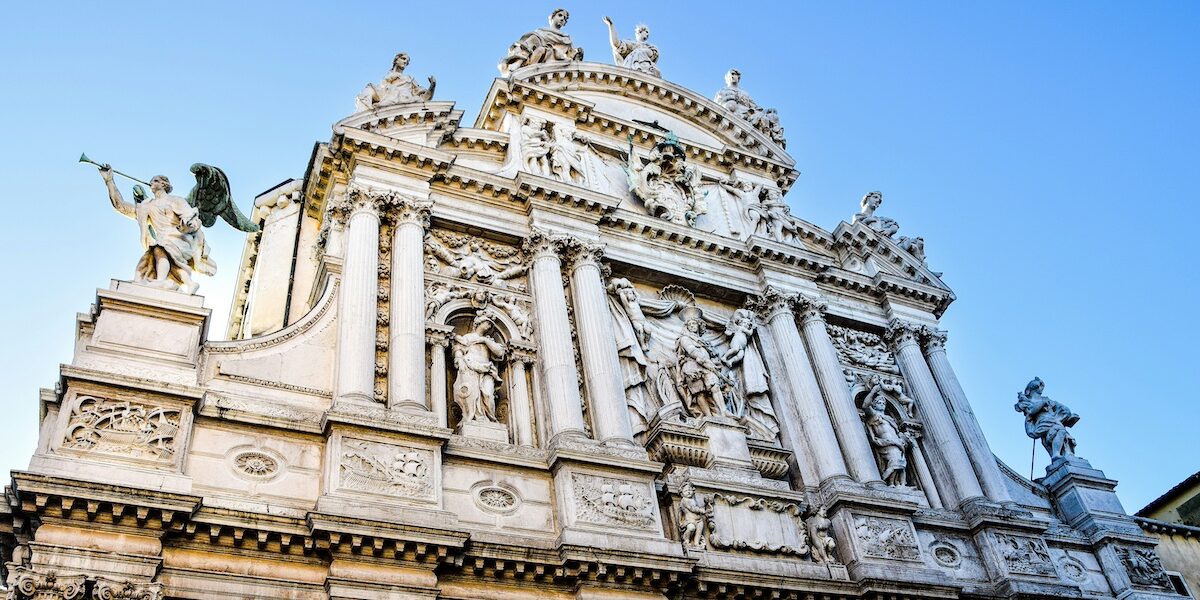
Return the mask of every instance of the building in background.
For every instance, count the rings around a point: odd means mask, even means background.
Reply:
[[[995,460],[949,363],[939,319],[955,296],[926,262],[924,242],[879,213],[884,195],[866,192],[852,218],[828,232],[791,214],[783,198],[798,175],[775,110],[757,104],[732,68],[711,97],[661,79],[648,28],[623,41],[610,23],[613,64],[583,61],[560,12],[510,45],[475,122],[406,73],[410,56],[400,53],[381,82],[368,84],[302,173],[257,196],[249,218],[236,212],[219,169],[196,165],[197,185],[184,203],[160,177],[130,205],[104,172],[114,207],[137,220],[146,246],[135,281],[114,281],[77,320],[76,352],[54,388],[42,392],[40,442],[28,469],[12,473],[1,531],[11,598],[575,599],[908,598],[1177,598],[1148,536],[1120,506],[1112,481],[1074,453],[1073,414],[1031,381],[1016,406],[1053,458],[1045,477],[1029,482]],[[208,341],[209,311],[191,290],[190,273],[209,270],[201,226],[220,217],[249,234],[226,341]]]
[[[1157,550],[1178,593],[1195,595],[1200,589],[1200,471],[1188,477],[1137,512],[1135,519],[1145,532],[1155,536],[1159,539]]]

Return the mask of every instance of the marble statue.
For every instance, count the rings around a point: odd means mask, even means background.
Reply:
[[[436,79],[432,76],[427,77],[430,85],[428,89],[417,84],[414,78],[404,73],[405,68],[409,65],[409,54],[401,52],[394,57],[391,71],[383,78],[379,84],[368,84],[356,98],[356,110],[363,111],[404,103],[427,102],[431,100],[436,86]]]
[[[636,71],[658,77],[662,76],[656,65],[659,56],[658,49],[647,41],[650,33],[648,27],[643,24],[638,24],[635,28],[635,40],[620,40],[613,23],[609,17],[605,16],[604,21],[608,28],[610,42],[615,64]]]
[[[685,405],[691,414],[699,417],[725,415],[728,411],[725,404],[725,389],[727,382],[717,362],[716,353],[709,342],[702,338],[706,325],[698,315],[688,318],[685,322],[685,329],[676,341],[676,350],[679,382],[678,388]]]
[[[747,205],[746,214],[754,235],[766,237],[784,243],[795,243],[798,239],[799,231],[796,221],[792,216],[789,208],[782,198],[782,194],[777,188],[762,188],[759,193],[757,201]]]
[[[870,392],[863,405],[864,418],[869,440],[875,451],[881,465],[881,477],[887,485],[895,487],[908,487],[906,450],[912,445],[912,439],[906,433],[902,432],[895,419],[886,413],[887,398],[878,386]]]
[[[820,563],[837,563],[835,554],[836,542],[832,533],[832,522],[827,516],[827,509],[823,505],[818,508],[816,513],[807,520],[807,528],[811,555],[814,561]]]
[[[757,104],[740,86],[741,74],[738,69],[730,69],[725,76],[726,86],[715,93],[713,100],[718,104],[747,122],[781,147],[786,147],[783,129],[779,121],[778,114],[775,109],[765,109]]]
[[[542,175],[550,175],[550,153],[552,149],[552,140],[545,120],[530,116],[525,118],[520,129],[521,135],[520,146],[526,172]]]
[[[863,197],[860,204],[862,210],[853,217],[853,223],[861,223],[886,237],[891,238],[899,231],[899,224],[893,219],[876,215],[875,212],[882,203],[883,199],[882,193],[877,191],[871,191]]]
[[[1029,438],[1040,439],[1052,460],[1074,456],[1075,452],[1076,442],[1069,430],[1080,418],[1065,405],[1042,395],[1045,385],[1040,378],[1035,377],[1018,396],[1018,401],[1014,406],[1015,411],[1025,414],[1025,429]]]
[[[904,407],[906,416],[911,417],[915,417],[915,401],[904,393],[903,384],[898,380],[884,377],[877,374],[872,374],[868,381],[869,388],[868,397],[869,398],[884,394],[889,395]]]
[[[700,184],[700,173],[694,166],[686,164],[686,152],[673,134],[668,134],[667,139],[655,145],[644,164],[638,164],[631,147],[627,169],[630,190],[643,202],[651,215],[682,225],[694,226],[698,216],[707,213],[707,207],[703,200],[696,197]]]
[[[152,196],[148,196],[141,185],[133,187],[134,203],[126,202],[113,180],[114,170],[107,164],[99,165],[99,171],[105,183],[112,206],[121,214],[137,221],[141,234],[141,243],[145,250],[136,267],[135,282],[166,289],[179,289],[191,295],[200,287],[192,278],[193,271],[210,276],[216,274],[216,265],[210,258],[202,227],[211,226],[218,215],[239,230],[249,232],[258,231],[258,226],[245,217],[232,201],[227,177],[220,169],[196,162],[190,169],[198,181],[186,199],[172,194],[173,186],[165,175],[157,175],[149,181]],[[81,161],[92,162],[84,156]]]
[[[681,489],[679,520],[679,528],[682,541],[685,546],[704,548],[706,544],[706,535],[708,523],[714,513],[710,498],[696,494],[694,487],[690,482],[685,482]]]
[[[583,59],[583,50],[574,46],[570,35],[562,31],[569,18],[569,12],[559,7],[548,17],[549,27],[542,27],[522,35],[518,41],[511,45],[506,56],[498,65],[502,77],[507,77],[515,70],[525,66],[553,62],[579,61]]]
[[[731,316],[726,326],[725,334],[730,337],[729,348],[722,357],[722,361],[728,366],[733,366],[743,360],[750,337],[755,333],[756,326],[753,313],[747,309],[737,309]]]
[[[550,160],[550,172],[557,179],[564,182],[576,184],[583,183],[586,171],[583,162],[581,150],[575,140],[575,132],[566,127],[560,126],[551,127]]]
[[[453,387],[454,400],[461,411],[463,422],[479,420],[498,423],[496,412],[496,386],[501,380],[495,362],[504,359],[508,347],[487,335],[495,327],[494,316],[486,310],[479,312],[472,322],[470,333],[455,336],[454,347],[454,362],[457,372]]]
[[[526,267],[515,253],[507,252],[502,248],[470,236],[456,236],[443,241],[431,235],[424,240],[425,249],[429,256],[437,259],[446,265],[446,269],[434,268],[434,270],[469,281],[475,281],[500,287],[507,287],[514,285],[509,281],[524,274]]]

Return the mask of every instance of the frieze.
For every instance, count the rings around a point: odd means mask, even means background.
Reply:
[[[994,544],[1010,573],[1052,577],[1057,576],[1055,566],[1045,542],[1039,538],[1003,533],[992,533]]]
[[[572,473],[572,487],[578,520],[598,525],[627,527],[645,530],[653,530],[655,526],[652,495],[647,483],[638,482],[577,473]]]
[[[459,279],[487,284],[502,288],[511,288],[524,291],[524,283],[518,280],[527,271],[521,251],[515,248],[500,245],[472,236],[439,230],[435,230],[425,237],[425,256],[426,268],[429,272]]]
[[[881,336],[871,333],[837,325],[827,324],[827,329],[841,363],[846,366],[877,371],[892,374],[899,374],[894,355],[889,349]]]
[[[1155,589],[1172,590],[1171,582],[1164,570],[1161,561],[1153,548],[1118,547],[1116,551],[1132,584],[1136,586]]]
[[[893,560],[920,560],[920,551],[912,525],[907,520],[867,515],[855,515],[853,519],[855,536],[859,548],[865,556]]]
[[[89,397],[81,397],[68,422],[62,448],[87,452],[103,453],[140,459],[169,460],[174,458],[182,411],[177,408],[139,403],[126,400],[108,400]]]
[[[298,423],[317,424],[321,421],[322,415],[319,411],[306,411],[285,406],[278,403],[261,403],[232,398],[212,393],[213,404],[219,411],[241,411],[259,416],[273,418]]]
[[[343,438],[339,467],[341,488],[395,497],[426,499],[433,496],[433,474],[431,470],[434,463],[431,451],[393,444],[348,438]]]

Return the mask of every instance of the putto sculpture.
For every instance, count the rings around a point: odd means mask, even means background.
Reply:
[[[726,86],[715,93],[713,101],[749,123],[781,147],[786,147],[783,128],[779,122],[777,111],[773,109],[765,109],[757,104],[740,86],[741,74],[738,69],[730,69],[725,76]]]
[[[1025,427],[1027,435],[1031,438],[1041,440],[1052,461],[1074,456],[1075,452],[1076,442],[1069,430],[1080,418],[1065,405],[1042,395],[1045,385],[1041,378],[1035,377],[1018,396],[1018,400],[1013,409],[1025,415]]]
[[[356,98],[356,109],[360,112],[399,104],[431,101],[436,86],[436,79],[432,76],[427,77],[430,85],[428,89],[418,85],[412,76],[403,73],[410,61],[408,53],[401,52],[394,57],[391,71],[377,84],[368,84]]]
[[[636,71],[648,74],[655,77],[661,77],[661,73],[656,65],[659,55],[657,47],[647,41],[650,33],[647,26],[639,23],[635,28],[635,40],[620,40],[610,17],[604,16],[604,22],[608,27],[610,43],[615,64]]]
[[[807,526],[811,556],[816,563],[836,563],[837,559],[835,553],[836,541],[832,533],[832,522],[827,516],[827,508],[822,505],[807,521]]]
[[[568,10],[558,8],[548,17],[549,27],[541,27],[525,34],[509,48],[507,56],[499,63],[498,67],[503,77],[508,77],[514,70],[530,65],[553,62],[579,61],[583,59],[583,49],[575,47],[570,36],[562,31],[569,18]]]
[[[679,528],[682,541],[685,546],[704,548],[707,544],[707,531],[709,521],[712,517],[713,509],[711,498],[696,494],[694,486],[689,482],[685,482],[680,489],[679,518]]]
[[[210,276],[216,274],[216,265],[211,259],[201,226],[210,228],[218,215],[239,231],[254,232],[259,228],[240,212],[232,200],[227,176],[219,168],[197,162],[189,168],[196,178],[196,184],[185,199],[171,194],[173,187],[166,175],[156,175],[148,182],[120,173],[107,164],[98,164],[83,155],[79,160],[97,166],[108,190],[109,199],[117,212],[136,221],[139,226],[144,253],[138,262],[135,273],[135,282],[165,289],[178,289],[191,295],[200,287],[192,278],[193,271]],[[139,184],[133,188],[134,203],[126,202],[113,179],[116,173],[150,187],[150,194]]]

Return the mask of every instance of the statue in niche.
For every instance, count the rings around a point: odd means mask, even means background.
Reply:
[[[109,164],[97,165],[106,186],[111,204],[117,212],[137,222],[140,230],[142,247],[146,250],[136,265],[135,282],[164,289],[177,289],[191,295],[200,287],[192,278],[193,271],[211,276],[216,274],[216,265],[210,258],[202,227],[212,227],[218,215],[239,231],[254,232],[260,228],[241,213],[233,202],[227,176],[219,168],[196,162],[189,168],[196,178],[196,184],[185,199],[171,194],[173,188],[168,178],[160,174],[149,180],[150,194],[139,184],[133,188],[134,203],[125,202],[112,177],[117,173]],[[96,164],[84,155],[79,161]]]
[[[1042,395],[1045,385],[1041,378],[1035,377],[1026,387],[1024,392],[1018,394],[1018,401],[1014,406],[1015,411],[1025,414],[1025,429],[1029,438],[1040,439],[1052,460],[1075,456],[1076,441],[1069,430],[1080,418],[1065,405]]]
[[[790,209],[783,200],[781,191],[775,188],[762,188],[756,202],[748,203],[746,210],[749,221],[752,225],[754,235],[770,238],[782,243],[797,243],[799,235],[799,229],[797,223],[790,213]]]
[[[725,401],[726,391],[732,382],[725,377],[717,363],[717,354],[710,343],[703,338],[706,325],[697,313],[685,320],[685,329],[676,341],[678,387],[685,406],[691,414],[702,417],[727,415],[729,411]]]
[[[743,308],[734,311],[725,325],[725,334],[729,339],[729,348],[721,357],[721,361],[729,369],[724,379],[734,382],[731,398],[731,415],[751,426],[751,432],[767,439],[774,439],[778,433],[778,422],[769,398],[769,377],[762,359],[752,342],[757,326],[753,312]],[[739,366],[741,370],[741,377],[736,376]]]
[[[832,522],[827,516],[827,509],[822,504],[813,516],[808,518],[807,527],[812,559],[818,563],[837,563],[835,554],[836,542],[832,534]]]
[[[686,546],[705,548],[707,544],[707,531],[708,523],[714,513],[711,498],[697,495],[693,485],[689,482],[685,482],[681,489],[680,510],[679,514],[680,520],[679,527],[682,543]]]
[[[501,381],[496,362],[502,360],[507,354],[507,347],[488,335],[495,327],[495,316],[485,309],[480,311],[471,323],[471,332],[454,337],[454,364],[457,372],[454,383],[454,400],[461,412],[463,421],[475,421],[498,422],[496,410],[496,385]]]
[[[902,384],[898,380],[887,378],[877,374],[872,374],[868,381],[869,390],[867,398],[872,398],[887,395],[891,397],[904,407],[906,416],[911,417],[915,417],[915,401],[904,393]]]
[[[906,454],[913,442],[911,437],[900,428],[895,419],[886,413],[887,399],[879,387],[875,387],[868,395],[863,404],[864,418],[869,440],[872,445],[881,464],[881,477],[887,485],[895,487],[908,487],[907,470],[908,464]]]
[[[747,122],[781,147],[785,147],[786,143],[783,136],[783,129],[779,122],[777,111],[773,109],[765,109],[757,104],[740,86],[741,74],[738,69],[730,69],[725,76],[726,86],[717,92],[713,98],[715,102]]]
[[[680,225],[695,226],[696,218],[708,212],[704,200],[696,197],[700,186],[700,172],[693,166],[685,163],[686,152],[674,134],[668,134],[667,138],[653,147],[644,165],[636,158],[631,144],[629,154],[629,163],[626,168],[630,189],[645,205],[650,214]]]
[[[468,281],[475,281],[500,287],[508,287],[510,280],[523,274],[526,268],[517,252],[513,249],[495,245],[471,236],[433,233],[425,237],[425,248],[428,253],[448,266],[452,275]]]
[[[530,116],[524,119],[521,126],[521,139],[520,146],[526,171],[534,174],[545,175],[550,175],[550,154],[552,147],[552,141],[545,120]]]
[[[607,285],[610,315],[613,319],[617,345],[622,371],[626,401],[630,414],[630,420],[635,436],[644,433],[660,406],[678,398],[671,369],[658,360],[651,358],[652,334],[645,310],[651,310],[656,317],[668,316],[678,305],[672,301],[651,309],[643,307],[643,303],[632,283],[627,278],[612,278]],[[669,360],[674,361],[673,351]]]
[[[551,127],[550,173],[558,180],[569,183],[580,184],[584,182],[586,172],[583,162],[581,149],[576,143],[574,131],[561,125]]]
[[[861,210],[853,218],[853,223],[861,223],[888,238],[892,238],[899,230],[899,224],[893,219],[876,215],[875,212],[883,202],[882,192],[874,191],[865,195],[862,199],[860,205]]]
[[[620,40],[610,17],[604,16],[604,22],[608,27],[610,43],[615,64],[636,71],[648,74],[655,77],[662,77],[656,65],[659,54],[656,47],[648,42],[650,32],[647,26],[639,23],[635,28],[635,39],[626,41]]]
[[[356,111],[366,111],[393,105],[408,103],[427,102],[432,99],[436,83],[435,77],[429,75],[428,80],[430,85],[428,89],[422,87],[410,76],[403,72],[409,63],[409,54],[401,52],[394,57],[391,71],[383,78],[379,84],[368,84],[356,98]]]
[[[509,48],[507,56],[497,65],[503,77],[508,77],[514,70],[531,65],[553,62],[583,61],[583,49],[574,47],[570,35],[561,31],[570,18],[567,10],[558,8],[548,17],[549,27],[541,27],[525,34]]]

